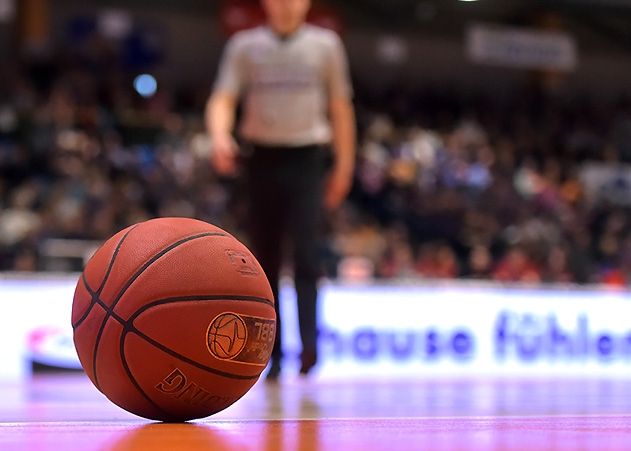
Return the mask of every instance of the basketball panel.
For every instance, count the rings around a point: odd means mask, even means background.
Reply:
[[[125,229],[119,232],[105,242],[93,255],[88,262],[84,270],[83,275],[91,290],[96,292],[102,284],[111,265],[116,263],[114,256],[119,245],[122,247],[121,241],[133,226]],[[92,307],[92,297],[89,293],[85,285],[83,280],[79,280],[76,287],[73,301],[71,319],[73,326],[86,314],[88,309]]]
[[[127,362],[123,360],[121,352],[121,340],[123,336],[123,326],[119,323],[110,318],[104,328],[97,355],[97,364],[96,369],[98,377],[98,383],[97,388],[109,398],[112,402],[137,415],[152,418],[159,410],[154,404],[143,395],[144,388],[139,389],[134,383],[133,377],[125,366]]]
[[[133,320],[133,325],[139,332],[175,352],[202,365],[235,375],[256,376],[263,370],[270,357],[274,342],[275,314],[273,306],[261,302],[229,300],[189,300],[158,305],[144,311]],[[221,328],[211,327],[227,315],[238,317],[238,324],[224,323]],[[225,353],[216,354],[217,344],[223,346]],[[239,339],[245,335],[244,343]],[[236,345],[229,350],[231,344]]]
[[[98,331],[105,318],[106,314],[102,307],[98,305],[91,309],[85,319],[73,332],[73,339],[81,365],[88,376],[94,384],[95,380],[93,369],[94,349]]]
[[[152,415],[142,415],[153,419],[165,421],[177,420],[179,421],[205,417],[221,411],[239,399],[253,386],[257,379],[235,379],[213,374],[167,354],[131,332],[126,338],[124,348],[130,370],[138,384],[144,388],[147,394],[162,411],[170,412],[166,416],[159,411]]]
[[[103,290],[101,298],[108,306],[112,305],[119,293],[132,277],[139,270],[153,258],[161,259],[170,253],[168,249],[180,241],[198,235],[207,233],[227,235],[227,233],[212,225],[196,220],[185,218],[159,218],[138,224],[130,233],[127,238],[121,253],[116,262],[108,281]]]
[[[73,328],[77,327],[85,320],[88,313],[94,306],[93,298],[90,293],[89,293],[82,277],[80,277],[75,288],[71,314],[71,324]]]
[[[246,247],[231,236],[208,236],[182,244],[151,264],[129,287],[115,308],[117,314],[126,319],[148,302],[167,298],[206,295],[210,294],[221,295],[261,297],[273,302],[273,294],[269,283],[260,265]]]

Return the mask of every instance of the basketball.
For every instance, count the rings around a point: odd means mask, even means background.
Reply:
[[[269,360],[274,342],[276,320],[272,290],[259,263],[249,250],[233,236],[218,227],[198,220],[183,218],[161,218],[139,223],[121,231],[105,242],[89,260],[76,286],[72,310],[72,321],[74,342],[82,367],[96,387],[115,404],[136,415],[159,421],[183,421],[209,416],[226,408],[243,396],[256,382]]]

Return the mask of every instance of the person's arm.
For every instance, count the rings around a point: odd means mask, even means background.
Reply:
[[[211,138],[212,146],[211,159],[216,170],[221,174],[227,175],[233,173],[236,169],[236,162],[237,146],[232,134],[234,126],[236,109],[245,76],[242,46],[237,35],[228,42],[221,60],[214,90],[206,105],[205,120],[207,131]]]
[[[212,144],[212,151],[211,156],[213,165],[218,172],[225,175],[234,173],[236,169],[235,159],[237,151],[237,147],[232,135],[232,131],[234,127],[235,115],[237,100],[235,96],[228,92],[224,91],[215,91],[207,101],[205,119],[207,131],[210,136]]]
[[[332,140],[334,155],[334,165],[328,183],[327,190],[325,196],[325,206],[330,209],[337,209],[347,196],[352,184],[355,162],[356,135],[355,130],[355,118],[353,105],[349,98],[343,97],[330,99],[330,115],[333,135]]]
[[[328,209],[337,209],[347,196],[352,184],[354,170],[356,141],[355,132],[355,117],[352,102],[352,91],[346,55],[340,39],[335,35],[333,42],[327,68],[329,100],[329,113],[332,130],[332,142],[334,154],[334,164],[326,188],[324,203]]]

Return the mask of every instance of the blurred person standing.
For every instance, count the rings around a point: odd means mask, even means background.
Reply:
[[[238,33],[230,39],[224,51],[214,90],[207,104],[206,117],[207,128],[213,143],[212,162],[219,173],[227,175],[236,173],[239,147],[242,152],[249,202],[249,232],[252,248],[270,280],[274,293],[278,318],[275,343],[268,378],[275,379],[281,372],[281,317],[278,309],[279,275],[283,255],[282,244],[289,240],[293,253],[294,278],[297,295],[300,332],[302,343],[301,374],[307,374],[317,362],[316,324],[317,280],[320,268],[318,254],[322,205],[332,211],[343,202],[351,186],[355,157],[355,128],[351,86],[346,55],[340,39],[334,32],[306,24],[306,17],[311,5],[309,0],[260,0],[268,20],[266,25]],[[244,111],[239,130],[240,145],[232,138],[236,107],[243,100]],[[332,166],[328,166],[331,143],[333,150]]]

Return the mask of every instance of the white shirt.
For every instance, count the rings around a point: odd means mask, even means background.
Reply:
[[[289,146],[298,146],[329,143],[331,139],[331,128],[328,118],[328,99],[336,97],[349,98],[353,95],[348,73],[348,62],[340,38],[333,31],[310,25],[304,25],[289,37],[282,38],[266,26],[240,32],[230,39],[222,57],[215,89],[244,98],[244,117],[240,127],[240,133],[245,139],[258,144]]]

